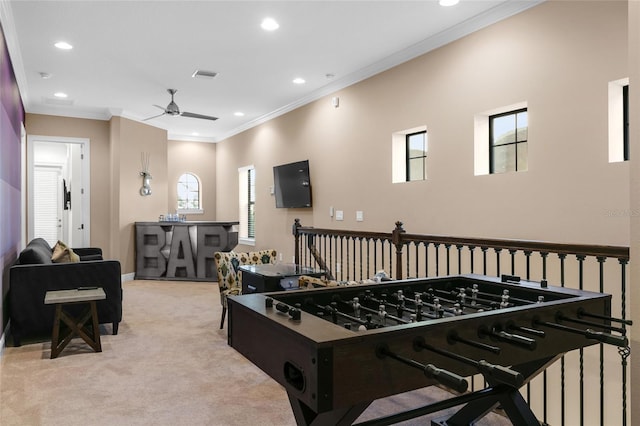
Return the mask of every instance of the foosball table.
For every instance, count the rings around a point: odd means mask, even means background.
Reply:
[[[530,282],[511,276],[496,278],[477,275],[459,275],[443,277],[406,280],[368,285],[345,286],[229,297],[228,343],[269,375],[286,389],[298,425],[351,425],[373,400],[432,385],[445,386],[453,391],[451,398],[423,407],[371,421],[367,425],[393,423],[454,407],[461,406],[452,417],[432,421],[434,425],[470,425],[499,405],[515,426],[540,424],[518,390],[566,352],[599,343],[624,347],[628,345],[624,327],[616,326],[629,321],[611,317],[611,295],[551,286],[544,282]],[[482,373],[487,384],[485,389],[469,392],[467,377]]]

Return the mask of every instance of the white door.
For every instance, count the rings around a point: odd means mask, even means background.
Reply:
[[[36,136],[29,135],[27,142],[28,225],[27,230],[28,241],[38,236],[44,238],[53,246],[58,239],[73,247],[88,247],[90,243],[90,195],[89,188],[90,182],[89,139]],[[53,229],[55,225],[56,231],[54,236]]]
[[[63,229],[63,211],[62,168],[58,166],[35,166],[34,170],[33,189],[33,194],[35,201],[33,211],[34,222],[33,227],[33,237],[37,237],[44,238],[52,248],[58,240],[65,240],[62,233]]]

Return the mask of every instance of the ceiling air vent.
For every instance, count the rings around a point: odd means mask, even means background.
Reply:
[[[192,77],[197,78],[195,77],[203,78],[207,78],[211,79],[216,77],[218,74],[217,72],[202,70],[196,70],[192,75]]]

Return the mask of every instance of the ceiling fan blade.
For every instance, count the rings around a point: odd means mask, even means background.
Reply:
[[[142,121],[146,121],[162,116],[166,114],[164,111],[163,113],[158,115],[147,118],[142,120]]]
[[[165,111],[165,107],[160,106],[156,104],[152,105],[154,106],[164,111]]]
[[[187,112],[182,112],[180,115],[184,117],[195,118],[199,119],[216,120],[219,118],[211,116]]]

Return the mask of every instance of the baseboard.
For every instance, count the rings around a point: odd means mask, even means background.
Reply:
[[[0,358],[2,358],[6,343],[6,336],[8,335],[10,326],[10,320],[9,320],[6,327],[3,332],[1,337],[0,338]]]
[[[135,277],[135,273],[131,273],[127,274],[122,274],[121,277],[122,282],[131,281],[133,281]]]

